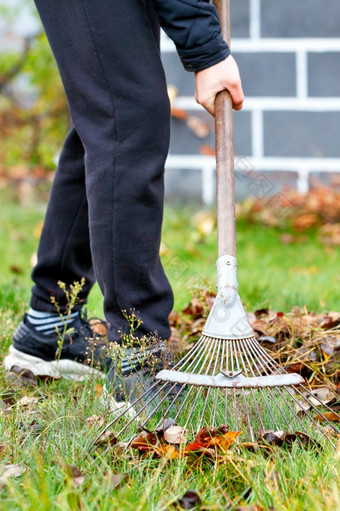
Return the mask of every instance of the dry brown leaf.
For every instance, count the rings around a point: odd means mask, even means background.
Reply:
[[[326,420],[334,422],[339,422],[340,420],[340,416],[334,412],[324,412],[323,414],[319,414],[314,417],[315,420],[319,422],[325,422]]]
[[[96,398],[98,399],[103,393],[103,386],[100,384],[96,384],[95,389]]]
[[[86,418],[85,421],[89,428],[90,428],[94,425],[98,426],[99,427],[103,426],[104,422],[104,417],[102,416],[98,416],[94,414],[90,417]]]
[[[134,448],[138,449],[141,451],[153,450],[154,446],[158,444],[158,440],[157,435],[151,432],[142,431],[140,434],[135,437],[131,443],[131,447]]]
[[[174,445],[161,444],[155,448],[155,454],[156,454],[160,457],[170,459],[168,460],[173,460],[178,458],[179,456],[179,452],[174,446]]]
[[[336,394],[327,387],[324,386],[311,390],[312,396],[307,392],[303,392],[303,396],[309,400],[311,404],[310,404],[304,400],[299,401],[296,405],[297,410],[304,410],[306,411],[310,409],[312,404],[317,407],[324,404],[328,404],[332,402],[336,399]]]
[[[192,509],[196,508],[201,505],[201,500],[199,496],[195,490],[188,490],[177,502],[182,509]]]
[[[129,479],[129,475],[126,473],[117,473],[113,474],[110,474],[109,479],[109,485],[111,490],[113,490],[122,487]]]
[[[68,475],[72,480],[75,487],[77,488],[83,485],[85,480],[85,477],[78,467],[71,465],[66,465],[66,470]]]
[[[108,429],[99,437],[95,444],[96,445],[98,446],[107,445],[113,446],[117,444],[118,441],[113,431]]]
[[[22,368],[16,365],[15,365],[11,367],[10,372],[16,374],[22,382],[27,384],[36,385],[37,383],[37,379],[33,372],[27,369]]]

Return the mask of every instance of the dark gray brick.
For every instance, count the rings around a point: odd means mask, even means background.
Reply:
[[[297,172],[283,171],[274,172],[268,171],[264,171],[240,172],[236,171],[235,178],[235,196],[237,201],[241,201],[249,197],[261,198],[266,197],[270,197],[281,192],[284,193],[287,188],[296,188],[297,184],[298,176]],[[165,175],[165,194],[167,202],[187,202],[194,201],[202,204],[202,176],[200,170],[185,169],[175,169],[167,168]],[[214,176],[214,191],[215,189],[215,174]]]
[[[241,74],[244,91],[246,96],[294,96],[296,93],[296,76],[295,53],[236,53],[232,53],[238,64]]]
[[[178,89],[180,95],[193,95],[195,90],[195,84],[194,73],[192,73],[185,71],[178,56],[176,52],[166,52],[162,54],[162,60],[166,76],[167,82],[169,84],[175,85]]]
[[[249,0],[230,0],[231,24],[231,38],[245,38],[249,37]]]
[[[189,169],[176,169],[168,168],[165,173],[165,197],[168,202],[176,202],[180,201],[183,202],[195,200],[195,203],[202,203],[202,175],[201,170]]]
[[[298,112],[290,111],[280,112],[264,112],[264,151],[266,156],[286,156],[309,157],[340,157],[340,112]]]
[[[266,0],[262,0],[261,20],[262,34],[263,37],[339,37],[340,4],[339,0],[286,0],[282,1]]]
[[[326,97],[327,96],[340,96],[340,52],[327,52],[325,53],[312,53],[308,54],[308,87],[310,96]]]
[[[200,146],[207,145],[214,147],[215,143],[214,138],[214,120],[209,114],[202,110],[202,111],[187,112],[191,115],[203,119],[210,128],[210,134],[205,138],[201,138],[194,134],[192,130],[188,128],[186,121],[182,121],[175,118],[172,118],[170,152],[172,154],[200,154]],[[251,154],[251,121],[249,112],[239,112],[234,114],[234,128],[235,154],[247,155]]]
[[[280,192],[286,188],[296,188],[298,176],[297,172],[285,171],[265,171],[255,170],[257,171],[245,172],[235,172],[235,193],[237,201],[241,201],[248,197],[253,197],[258,199],[266,197],[270,197]]]

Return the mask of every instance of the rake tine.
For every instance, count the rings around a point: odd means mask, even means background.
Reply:
[[[190,420],[191,417],[195,409],[198,399],[202,392],[203,387],[198,387],[197,390],[197,394],[195,399],[192,405],[188,414],[186,422],[184,426],[184,429],[186,429]],[[200,427],[200,425],[198,428],[199,431]]]
[[[314,398],[324,407],[333,413],[340,419],[340,416],[326,404],[311,392],[307,388],[303,387],[304,391]],[[320,414],[320,410],[318,410],[316,406],[305,396],[303,394],[299,389],[297,386],[293,385],[294,390],[306,401],[307,401],[311,408],[312,408]],[[324,415],[325,422],[327,422],[329,426],[331,426],[334,431],[339,434],[340,433],[339,429],[334,426],[331,421],[329,421]],[[284,373],[288,374],[288,372],[284,369],[280,367],[281,371]],[[266,352],[264,352],[264,355],[271,360],[272,360]],[[306,410],[303,411],[306,412]]]
[[[217,387],[216,391],[216,395],[214,408],[213,415],[212,425],[214,426],[216,421],[216,417],[217,409],[219,394],[219,390]]]
[[[254,389],[252,387],[250,390],[255,404],[255,408],[257,413],[259,417],[260,422],[263,429],[265,429],[262,419],[258,404],[254,393]],[[248,356],[247,358],[247,354],[244,350],[245,348],[243,344],[242,345],[242,349],[245,357],[249,365],[250,369],[252,375],[255,376],[255,373],[252,367],[249,363]],[[246,372],[246,368],[242,354],[242,352],[240,352],[241,363],[242,363],[245,372]]]
[[[142,426],[144,426],[156,412],[160,406],[161,406],[164,401],[176,386],[176,384],[173,384],[165,395],[152,411],[146,418],[142,423]],[[176,398],[177,398],[181,391],[183,387],[183,385],[179,391],[178,391],[176,395],[172,401],[174,403]],[[163,418],[165,415],[164,413],[160,422],[162,422]]]
[[[306,415],[309,419],[314,425],[319,432],[329,440],[331,444],[335,447],[335,445],[332,441],[326,434],[322,427],[317,423],[307,410],[303,410]],[[320,410],[318,410],[316,406],[305,396],[303,394],[299,389],[299,388],[294,385],[293,387],[296,392],[301,396],[303,400],[307,401],[310,406],[314,410],[320,415]],[[337,433],[340,431],[324,416],[323,416],[328,425]],[[302,408],[301,407],[295,396],[289,393],[291,397],[294,401],[298,407]],[[262,349],[263,354],[268,360],[271,364],[272,360],[270,356]],[[294,413],[295,418],[301,423],[297,413]],[[316,397],[312,393],[308,392],[312,397]],[[320,404],[324,405],[320,399],[316,399],[320,402]],[[282,372],[288,373],[283,368]],[[331,411],[333,410],[328,407]]]

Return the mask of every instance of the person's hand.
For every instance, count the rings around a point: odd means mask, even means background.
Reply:
[[[234,110],[241,110],[243,105],[244,97],[241,81],[237,64],[230,54],[226,59],[217,64],[203,70],[195,73],[196,84],[195,99],[200,104],[210,113],[214,116],[215,110],[214,104],[215,102],[215,98],[218,92],[227,89],[231,96]]]

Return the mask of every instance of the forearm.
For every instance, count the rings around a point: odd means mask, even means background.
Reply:
[[[206,0],[150,0],[156,12],[162,27],[167,34],[174,42],[180,57],[185,68],[189,71],[200,71],[218,63],[225,59],[230,53],[228,46],[222,36],[218,16],[215,7]]]

